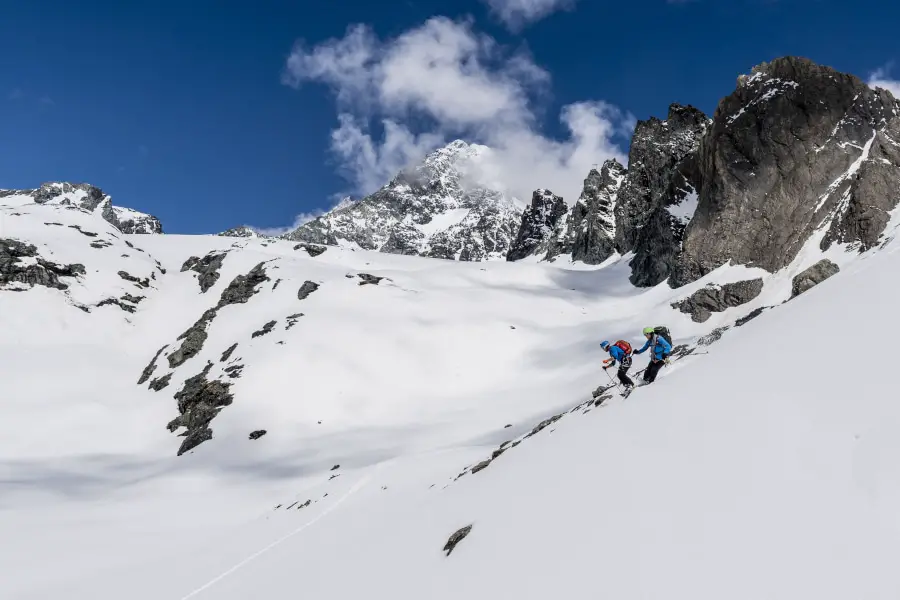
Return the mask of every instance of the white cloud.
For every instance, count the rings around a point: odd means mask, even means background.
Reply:
[[[296,215],[292,224],[284,227],[263,227],[247,226],[251,229],[263,235],[272,236],[278,236],[283,235],[292,231],[304,224],[322,215],[325,211],[317,209],[313,211],[301,213]]]
[[[375,190],[386,183],[402,169],[420,160],[426,153],[443,144],[445,140],[441,134],[427,132],[416,135],[403,126],[389,119],[382,120],[383,135],[380,142],[375,142],[364,126],[350,114],[339,115],[340,127],[332,132],[331,147],[340,160],[342,169],[351,181],[355,182],[356,190],[362,194]]]
[[[348,28],[345,37],[339,40],[331,39],[318,45],[311,51],[307,51],[303,42],[298,42],[292,50],[282,75],[282,82],[293,87],[299,87],[304,81],[321,81],[331,85],[336,90],[339,100],[346,103],[358,102],[365,97],[361,95],[370,85],[370,75],[378,41],[369,28],[363,25],[356,25]]]
[[[483,0],[491,9],[494,14],[513,30],[518,30],[528,24],[542,19],[556,11],[570,9],[574,6],[576,0]]]
[[[871,87],[879,87],[887,90],[891,92],[895,98],[900,99],[900,80],[891,79],[889,75],[890,65],[878,69],[871,74],[868,81],[868,85]]]
[[[487,145],[492,149],[475,174],[527,201],[535,188],[546,187],[574,202],[591,165],[612,157],[625,159],[613,140],[630,123],[630,117],[604,102],[578,102],[562,108],[560,119],[569,131],[565,139],[554,139],[541,134],[534,101],[547,91],[551,77],[525,52],[503,47],[494,40],[473,30],[471,22],[437,17],[392,39],[380,40],[365,26],[350,27],[343,39],[331,39],[309,50],[298,43],[287,62],[283,81],[296,87],[307,81],[327,83],[334,91],[339,110],[339,127],[332,133],[331,146],[356,195],[370,193],[388,181],[398,170],[421,159],[425,153],[456,137]]]

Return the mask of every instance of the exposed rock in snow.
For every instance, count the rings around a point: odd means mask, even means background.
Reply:
[[[235,278],[223,292],[217,305],[218,309],[228,305],[246,303],[255,294],[259,291],[258,286],[264,282],[270,280],[266,273],[264,263],[259,263],[245,275],[240,275]]]
[[[310,257],[316,257],[324,253],[328,249],[324,246],[302,242],[295,245],[293,250],[298,250],[303,249],[308,253]]]
[[[690,314],[694,322],[702,323],[709,319],[713,312],[721,312],[729,308],[742,305],[759,296],[763,288],[763,278],[719,285],[711,284],[697,291],[687,298],[671,305],[683,313]]]
[[[471,473],[476,474],[485,469],[492,463],[492,459],[487,459],[478,463],[471,468]]]
[[[60,277],[74,277],[85,274],[85,267],[80,264],[61,265],[46,260],[40,257],[35,246],[11,239],[0,238],[0,285],[2,289],[10,284],[16,284],[32,287],[36,285],[64,290],[68,289],[68,285],[60,281]],[[18,290],[25,289],[12,285],[13,289]]]
[[[365,285],[369,284],[373,285],[377,285],[385,278],[383,277],[376,276],[366,273],[358,273],[357,275],[361,280],[359,285]]]
[[[167,374],[158,378],[152,380],[148,386],[150,390],[156,391],[160,391],[168,386],[174,373],[170,373]]]
[[[207,332],[207,328],[209,324],[215,317],[217,313],[217,308],[211,308],[206,311],[191,327],[180,335],[177,340],[182,342],[181,346],[166,357],[169,364],[170,368],[176,368],[200,352],[208,336]]]
[[[297,323],[300,318],[304,316],[303,313],[298,313],[296,314],[288,315],[285,330],[290,330]]]
[[[742,326],[761,315],[765,311],[772,307],[766,307],[760,307],[752,311],[745,316],[736,320],[735,322],[735,326],[738,327]]]
[[[708,334],[701,336],[698,340],[698,345],[703,346],[708,346],[720,340],[723,334],[730,329],[730,326],[725,326],[716,328]]]
[[[267,430],[262,429],[260,430],[256,430],[250,433],[249,435],[249,439],[252,440],[256,440],[265,435],[266,435],[267,431]]]
[[[566,219],[564,232],[560,231],[559,223],[546,257],[551,260],[558,255],[571,255],[571,259],[589,264],[599,264],[611,256],[615,250],[615,208],[619,190],[625,178],[626,169],[614,159],[604,162],[600,171],[591,170],[584,182],[583,191]]]
[[[472,161],[477,161],[487,148],[458,140],[426,156],[422,164],[402,172],[381,189],[362,200],[343,202],[326,214],[303,225],[284,237],[290,240],[332,245],[350,244],[366,249],[392,253],[471,261],[478,261],[504,258],[519,224],[521,212],[514,202],[499,192],[481,187],[466,180],[466,173]]]
[[[237,341],[224,351],[220,359],[220,362],[224,362],[228,360],[232,355],[238,346]]]
[[[124,280],[134,283],[138,287],[143,288],[147,288],[150,286],[150,282],[148,278],[140,278],[132,275],[125,271],[119,271],[118,276]]]
[[[39,204],[66,206],[80,209],[97,215],[116,227],[124,234],[142,234],[163,233],[162,225],[156,217],[126,208],[113,206],[110,197],[99,188],[88,184],[75,184],[64,182],[44,183],[40,188],[28,190],[0,190],[0,198],[15,196],[26,197]]]
[[[207,292],[218,280],[220,276],[219,271],[227,253],[211,253],[202,258],[192,256],[181,266],[181,272],[191,270],[199,274],[198,280],[202,293]]]
[[[897,101],[885,90],[873,90],[857,78],[800,58],[787,57],[757,66],[750,77],[742,77],[736,90],[722,101],[700,151],[701,180],[698,206],[685,235],[683,250],[672,281],[676,286],[694,280],[727,262],[758,266],[774,272],[790,263],[814,233],[828,230],[821,244],[824,249],[834,242],[858,243],[861,249],[873,247],[889,219],[888,212],[900,201],[900,119]]]
[[[253,332],[250,338],[255,338],[263,336],[269,333],[273,330],[275,325],[276,325],[277,321],[273,320],[268,322],[259,330]]]
[[[840,268],[830,260],[823,259],[818,262],[793,278],[792,283],[792,290],[791,299],[803,293],[839,272]]]
[[[181,346],[167,357],[170,367],[176,368],[200,352],[208,336],[207,331],[209,325],[216,316],[218,311],[225,306],[236,304],[246,303],[252,296],[258,292],[258,286],[269,279],[266,274],[264,263],[259,263],[245,275],[237,275],[222,293],[219,301],[216,306],[207,310],[190,328],[180,335],[177,339],[182,342]]]
[[[298,300],[304,300],[319,288],[319,284],[311,281],[307,280],[301,286],[298,292]]]
[[[518,233],[507,255],[507,261],[519,260],[529,256],[546,254],[553,242],[555,232],[564,223],[563,218],[569,210],[562,197],[554,195],[550,190],[540,189],[534,192],[530,206],[526,209],[518,229]]]
[[[167,427],[172,433],[183,426],[187,430],[180,435],[185,437],[177,453],[178,456],[213,438],[209,424],[222,408],[231,404],[233,400],[233,396],[230,390],[231,383],[224,383],[218,380],[208,381],[206,377],[213,363],[208,363],[202,372],[186,380],[183,387],[175,394],[175,398],[178,402],[178,409],[181,414],[170,422]]]
[[[443,548],[446,553],[446,556],[449,556],[455,548],[462,540],[468,536],[472,529],[473,525],[468,525],[453,533],[448,540]]]
[[[169,346],[164,344],[156,353],[148,365],[144,369],[138,381],[137,380],[137,385],[141,385],[147,381],[152,375],[156,368],[156,362],[162,353]]]

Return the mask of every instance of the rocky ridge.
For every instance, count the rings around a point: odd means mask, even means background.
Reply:
[[[96,214],[126,234],[151,234],[163,232],[162,224],[156,217],[124,207],[113,206],[110,196],[106,194],[99,188],[86,183],[75,184],[64,182],[43,183],[38,189],[14,190],[0,190],[0,198],[8,198],[16,196],[29,199],[34,203],[72,207]]]
[[[467,165],[478,160],[487,148],[458,140],[426,156],[421,164],[403,171],[378,191],[358,201],[346,200],[324,215],[283,236],[287,240],[327,245],[346,245],[389,253],[468,261],[504,259],[520,226],[522,212],[513,201],[497,191],[475,185],[466,180]]]
[[[672,288],[685,285],[728,263],[760,267],[772,273],[790,264],[808,243],[823,251],[837,243],[862,252],[877,245],[900,198],[900,103],[887,90],[870,88],[858,78],[798,57],[783,57],[753,68],[751,75],[740,76],[736,90],[721,101],[712,119],[691,106],[671,105],[666,121],[654,118],[636,123],[627,169],[611,161],[588,174],[581,197],[566,214],[544,199],[525,213],[510,261],[534,255],[551,260],[563,254],[592,265],[617,254],[630,255],[631,283],[644,287],[667,281]],[[720,305],[721,298],[704,298],[700,304]],[[535,211],[550,215],[541,225]]]

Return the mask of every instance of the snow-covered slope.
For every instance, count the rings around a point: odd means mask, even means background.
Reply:
[[[112,224],[122,233],[133,234],[143,234],[162,233],[162,225],[156,217],[128,208],[112,206],[111,197],[98,188],[88,184],[75,184],[64,182],[44,183],[34,190],[0,190],[0,202],[6,205],[17,205],[34,203],[63,206],[79,209],[92,213]]]
[[[632,287],[627,256],[598,267],[499,262],[463,263],[266,239],[211,236],[126,236],[87,212],[49,204],[0,206],[0,306],[0,540],[1,598],[179,599],[314,598],[740,598],[895,598],[900,588],[894,565],[900,557],[899,409],[885,377],[894,359],[888,348],[866,354],[861,375],[859,355],[844,352],[847,343],[870,349],[895,336],[896,214],[877,250],[860,255],[837,245],[821,252],[822,228],[786,268],[773,274],[740,266],[724,266],[680,289]],[[600,368],[600,339],[631,339],[648,323],[667,323],[681,346],[712,345],[672,364],[654,385],[622,398],[591,391],[610,382]],[[739,306],[727,305],[699,324],[670,304],[708,288],[763,277],[762,291]],[[795,276],[826,258],[842,272],[788,303]],[[473,526],[448,557],[442,549],[452,533]],[[191,436],[199,443],[176,455]]]
[[[346,199],[328,213],[303,225],[284,237],[290,240],[347,246],[390,253],[469,261],[497,260],[505,257],[520,225],[522,209],[515,201],[496,191],[487,189],[467,179],[468,168],[488,149],[458,140],[429,154],[421,164],[400,173],[390,182],[372,195],[355,202]]]

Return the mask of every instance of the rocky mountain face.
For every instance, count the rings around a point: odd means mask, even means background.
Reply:
[[[456,141],[428,155],[422,164],[402,172],[380,190],[358,201],[346,199],[331,211],[284,236],[288,240],[335,245],[355,245],[363,249],[389,253],[471,261],[505,258],[520,225],[522,212],[513,201],[499,192],[474,185],[465,180],[466,165],[477,160],[487,148]]]
[[[547,253],[554,240],[554,234],[563,222],[563,217],[568,213],[568,208],[562,197],[555,195],[548,190],[541,189],[534,192],[530,206],[526,208],[515,240],[507,253],[507,261],[514,261],[533,255],[539,255]]]
[[[610,162],[589,174],[581,197],[565,218],[554,216],[552,233],[536,227],[534,209],[524,217],[521,229],[530,241],[508,258],[520,259],[525,248],[550,260],[561,254],[594,265],[615,254],[631,254],[632,284],[649,287],[667,280],[672,287],[682,286],[729,262],[775,271],[790,264],[804,245],[812,242],[824,251],[837,242],[863,251],[876,245],[900,199],[900,103],[886,90],[872,89],[857,78],[800,58],[786,57],[755,67],[750,75],[739,77],[737,89],[722,101],[711,120],[694,107],[673,104],[665,121],[653,118],[637,123],[631,145],[628,170]]]
[[[20,197],[27,198],[38,204],[68,206],[96,214],[126,234],[150,234],[163,232],[162,225],[156,217],[127,208],[113,206],[110,196],[104,193],[100,188],[87,184],[75,184],[64,182],[45,183],[37,189],[23,190],[0,190],[0,198]]]
[[[737,89],[720,103],[700,152],[700,196],[696,214],[687,230],[672,282],[675,286],[694,280],[729,260],[774,271],[790,263],[808,240],[818,235],[822,250],[836,242],[854,244],[864,250],[875,245],[900,197],[900,106],[888,91],[870,88],[858,79],[804,59],[788,57],[755,67],[751,75],[740,78]]]
[[[619,190],[625,178],[626,170],[618,161],[612,159],[605,162],[600,171],[592,169],[585,180],[582,193],[568,214],[564,229],[559,227],[547,253],[547,260],[553,260],[560,255],[571,255],[572,261],[581,261],[587,264],[600,264],[614,253],[615,223],[615,209]]]
[[[561,255],[570,255],[572,260],[593,264],[600,264],[615,253],[634,253],[632,282],[636,285],[655,285],[668,277],[681,244],[683,235],[697,202],[699,142],[711,122],[702,112],[692,107],[673,104],[665,121],[654,118],[637,123],[631,145],[628,170],[615,160],[607,160],[599,171],[593,168],[585,180],[582,193],[564,219],[556,219],[555,227],[546,244],[532,244],[533,253],[546,253],[544,258],[552,260]],[[522,257],[518,252],[508,258],[515,261]]]
[[[640,286],[651,286],[660,283],[668,277],[680,248],[685,229],[693,216],[699,184],[697,157],[701,139],[709,127],[709,119],[700,111],[692,107],[672,104],[665,122],[654,118],[647,121],[640,121],[636,126],[629,155],[629,168],[619,193],[615,211],[616,223],[615,249],[622,254],[633,252],[631,283]]]

